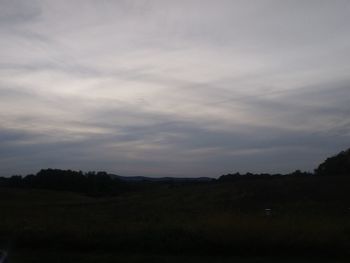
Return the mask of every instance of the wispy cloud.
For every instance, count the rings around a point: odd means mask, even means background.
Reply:
[[[217,176],[228,171],[287,172],[297,168],[311,170],[325,157],[349,146],[350,128],[350,81],[348,74],[350,67],[350,38],[348,26],[350,22],[350,4],[347,0],[305,2],[268,0],[248,2],[238,0],[202,1],[142,1],[48,1],[0,0],[0,119],[0,173],[5,174],[33,172],[43,167],[56,167],[89,170],[105,169],[111,172],[133,175],[168,175],[187,176],[202,175]]]

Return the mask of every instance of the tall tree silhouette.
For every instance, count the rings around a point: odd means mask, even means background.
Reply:
[[[348,150],[340,152],[340,153],[332,157],[328,158],[315,169],[315,174],[318,175],[350,175],[350,149],[348,149]]]

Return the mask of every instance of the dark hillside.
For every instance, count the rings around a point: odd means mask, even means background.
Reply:
[[[82,253],[111,253],[116,257],[121,255],[152,254],[173,256],[179,254],[189,257],[201,255],[207,258],[221,256],[230,257],[234,256],[245,257],[250,255],[261,256],[280,256],[287,255],[306,258],[315,256],[348,258],[350,249],[350,230],[348,205],[350,200],[348,189],[349,177],[311,177],[309,178],[277,178],[267,181],[262,179],[225,183],[193,184],[170,188],[166,185],[158,185],[150,190],[126,192],[115,197],[101,197],[97,199],[72,193],[37,190],[2,188],[0,204],[2,215],[0,222],[0,235],[5,246],[12,239],[15,256],[23,260],[22,256],[31,251],[45,252],[59,250],[59,254]],[[51,258],[49,262],[59,262]],[[265,209],[271,209],[268,214]]]

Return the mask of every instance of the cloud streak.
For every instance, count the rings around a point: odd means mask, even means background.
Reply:
[[[327,156],[348,147],[350,132],[350,81],[349,77],[350,37],[348,26],[350,22],[350,4],[346,0],[304,2],[268,0],[249,2],[237,0],[143,1],[48,1],[0,0],[0,37],[1,41],[0,86],[0,174],[27,173],[48,167],[94,170],[102,169],[126,175],[172,176],[216,176],[228,172],[289,172],[295,169],[311,170]]]

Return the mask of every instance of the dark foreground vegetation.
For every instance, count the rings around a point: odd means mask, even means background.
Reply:
[[[243,262],[348,262],[350,258],[350,172],[344,168],[349,164],[349,150],[320,164],[314,174],[298,172],[288,175],[249,175],[230,174],[213,181],[165,181],[150,182],[146,180],[129,182],[111,177],[104,173],[96,173],[84,174],[80,172],[53,170],[42,170],[36,175],[24,177],[2,178],[0,192],[0,248],[7,250],[9,262]],[[338,162],[334,158],[344,160]],[[81,181],[75,181],[79,177]]]

